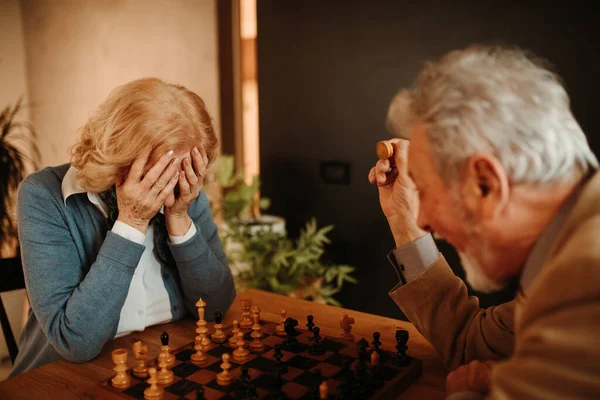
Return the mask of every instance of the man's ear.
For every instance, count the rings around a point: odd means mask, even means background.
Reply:
[[[494,157],[488,154],[475,154],[468,158],[465,168],[463,177],[462,196],[470,212],[484,219],[489,219],[494,217],[501,213],[508,201],[510,188],[507,175],[504,169],[498,160]]]

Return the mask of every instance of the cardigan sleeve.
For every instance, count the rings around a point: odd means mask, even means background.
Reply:
[[[50,343],[62,357],[75,363],[88,361],[100,353],[104,344],[115,336],[121,309],[125,301],[134,272],[145,247],[109,231],[94,262],[88,270],[83,266],[64,214],[61,209],[63,205],[42,186],[25,180],[20,186],[18,194],[18,213],[19,235],[26,286],[32,309]]]

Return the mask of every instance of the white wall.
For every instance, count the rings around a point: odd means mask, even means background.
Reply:
[[[0,110],[9,105],[14,105],[21,95],[27,103],[26,61],[20,5],[18,0],[0,0]],[[23,307],[25,296],[24,289],[3,294],[2,299],[8,315],[14,335],[19,335],[21,330]],[[0,329],[0,358],[8,357],[8,352],[4,338]],[[28,120],[30,111],[24,107],[19,119]]]
[[[111,89],[130,80],[148,76],[155,76],[188,87],[204,99],[216,123],[218,114],[217,36],[215,0],[117,0],[107,1],[85,0],[23,0],[23,14],[28,62],[29,93],[35,106],[32,110],[33,121],[40,132],[44,165],[55,165],[69,161],[67,149],[73,142],[77,131],[85,122],[91,111],[105,99]]]

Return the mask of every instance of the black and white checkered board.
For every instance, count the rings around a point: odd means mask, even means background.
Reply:
[[[289,399],[311,399],[316,394],[315,371],[319,370],[322,376],[327,382],[331,400],[335,399],[338,387],[343,380],[343,367],[346,362],[350,363],[353,372],[358,358],[358,349],[356,343],[332,337],[323,336],[322,344],[325,348],[325,353],[321,355],[312,355],[307,351],[312,342],[312,333],[305,330],[299,330],[297,348],[282,351],[283,356],[282,360],[287,366],[288,371],[281,376],[283,383],[282,389]],[[172,370],[176,378],[172,384],[165,386],[165,400],[174,399],[195,399],[196,388],[203,387],[205,398],[209,400],[227,400],[238,399],[239,379],[241,372],[240,365],[230,359],[232,382],[227,386],[221,386],[217,383],[216,376],[221,370],[221,355],[235,350],[227,344],[211,344],[207,353],[209,358],[201,367],[190,362],[190,357],[194,353],[193,343],[175,350],[176,363]],[[274,378],[272,374],[276,365],[273,355],[275,345],[283,343],[285,337],[275,335],[276,323],[261,322],[265,350],[260,354],[251,353],[250,358],[244,363],[249,367],[250,381],[256,389],[257,399],[273,399]],[[382,352],[379,375],[383,381],[381,388],[373,393],[368,393],[367,398],[395,399],[421,375],[421,361],[414,358],[405,366],[395,364],[393,352]],[[129,388],[121,390],[113,387],[109,380],[99,385],[96,392],[98,399],[144,399],[143,391],[150,385],[133,377],[132,384]],[[245,339],[251,341],[250,330],[245,333]]]

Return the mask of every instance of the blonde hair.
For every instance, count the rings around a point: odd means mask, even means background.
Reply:
[[[71,148],[71,165],[78,169],[77,178],[85,190],[98,192],[108,189],[114,184],[118,175],[127,171],[136,158],[151,146],[154,152],[162,154],[172,149],[185,146],[196,146],[204,149],[208,157],[210,166],[216,157],[218,141],[211,118],[202,99],[196,94],[182,86],[168,83],[156,78],[144,78],[127,83],[114,89],[81,129],[79,139]]]

